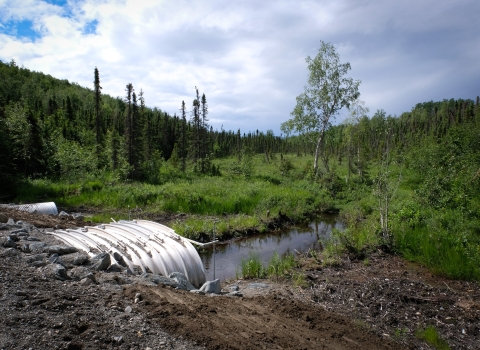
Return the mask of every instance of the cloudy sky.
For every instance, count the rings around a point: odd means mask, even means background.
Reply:
[[[206,96],[210,109],[210,123],[216,129],[251,131],[272,129],[278,136],[281,123],[289,118],[295,103],[295,97],[302,92],[307,78],[305,57],[317,55],[321,40],[334,44],[342,62],[351,62],[350,77],[361,80],[361,98],[371,110],[384,109],[388,114],[397,115],[412,108],[416,103],[447,98],[474,98],[480,94],[480,0],[308,0],[302,1],[244,0],[0,0],[0,60],[8,62],[14,59],[19,65],[93,88],[93,72],[95,65],[99,69],[103,93],[123,97],[126,83],[132,83],[136,91],[144,90],[147,105],[177,114],[183,99],[191,107],[196,85]],[[336,118],[339,123],[345,117],[343,113]]]

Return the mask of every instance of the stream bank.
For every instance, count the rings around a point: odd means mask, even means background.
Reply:
[[[211,297],[175,290],[168,287],[130,285],[122,273],[108,272],[98,276],[97,283],[86,286],[74,280],[60,281],[47,276],[29,262],[28,255],[19,250],[12,257],[4,254],[12,251],[0,246],[2,295],[0,301],[0,312],[7,316],[0,321],[0,347],[6,349],[34,346],[39,349],[63,348],[72,349],[102,348],[139,349],[191,349],[203,347],[211,349],[254,348],[280,349],[287,344],[290,349],[317,348],[362,349],[434,349],[416,336],[418,331],[433,326],[452,349],[477,349],[480,342],[480,288],[478,283],[450,280],[432,274],[425,268],[392,255],[377,252],[364,261],[351,261],[345,258],[339,265],[325,267],[320,260],[305,257],[299,271],[305,274],[308,285],[302,288],[293,286],[287,281],[253,280],[225,281],[222,285],[226,293],[237,286],[244,297],[234,298],[225,296]],[[28,221],[28,212],[6,213],[15,220]],[[268,287],[252,290],[249,286],[255,282]],[[136,293],[142,294],[143,303],[134,304]],[[51,220],[49,216],[37,215],[39,225],[42,219]],[[9,231],[0,231],[4,237]],[[126,312],[129,305],[133,311]]]

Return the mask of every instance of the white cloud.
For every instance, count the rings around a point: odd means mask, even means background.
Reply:
[[[298,94],[302,92],[307,76],[305,57],[316,55],[320,40],[332,42],[337,48],[342,60],[352,63],[351,77],[363,80],[361,87],[362,97],[373,112],[381,107],[393,115],[408,110],[418,102],[453,97],[473,98],[479,88],[477,62],[480,51],[480,34],[474,18],[480,11],[480,4],[473,0],[449,1],[405,1],[401,2],[365,0],[322,1],[306,0],[297,2],[285,1],[200,1],[70,0],[64,8],[38,0],[0,0],[0,22],[29,20],[42,36],[34,41],[0,33],[0,60],[9,61],[13,58],[25,67],[92,87],[94,66],[99,68],[104,93],[123,97],[126,83],[131,82],[137,91],[143,88],[148,106],[157,106],[170,113],[177,113],[183,99],[190,108],[196,86],[206,94],[210,107],[210,120],[214,127],[236,130],[272,129],[279,133],[279,125],[288,118]],[[96,22],[95,33],[85,34],[85,26]]]

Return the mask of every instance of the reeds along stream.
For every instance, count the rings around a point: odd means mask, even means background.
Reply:
[[[226,279],[235,278],[242,260],[248,258],[251,253],[257,254],[263,264],[267,263],[275,252],[281,255],[290,252],[295,253],[295,251],[304,252],[311,248],[318,248],[319,240],[329,238],[332,228],[343,229],[344,225],[339,219],[337,215],[323,215],[318,217],[307,226],[301,227],[297,227],[286,230],[246,237],[226,243],[215,245],[215,277],[222,280]],[[213,246],[199,253],[205,267],[207,280],[212,280],[214,276]]]

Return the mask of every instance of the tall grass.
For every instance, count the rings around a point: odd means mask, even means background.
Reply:
[[[284,276],[293,276],[292,272],[295,267],[297,267],[297,263],[293,254],[289,253],[281,256],[275,251],[266,266],[262,264],[258,254],[250,253],[248,258],[242,260],[240,266],[241,275],[244,279],[261,278],[267,277],[278,281],[278,279]],[[298,279],[298,275],[294,277]]]
[[[278,281],[279,277],[283,276],[290,273],[297,264],[295,258],[293,254],[288,254],[281,256],[275,251],[267,265],[266,270],[267,276],[270,278],[274,278]]]
[[[265,268],[263,267],[258,254],[250,253],[248,258],[241,260],[241,266],[240,268],[242,277],[245,279],[263,278],[266,274],[265,272]]]
[[[473,247],[467,240],[463,242],[456,237],[443,230],[434,230],[425,226],[420,228],[408,229],[395,235],[397,249],[407,259],[421,263],[427,266],[437,273],[444,275],[450,278],[472,280],[480,280],[480,271],[479,267],[480,259],[480,250]]]

